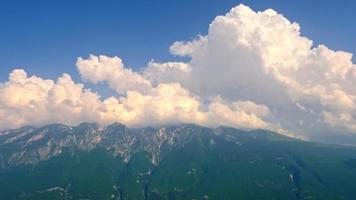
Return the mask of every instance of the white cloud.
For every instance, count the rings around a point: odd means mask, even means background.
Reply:
[[[150,80],[153,83],[166,83],[181,82],[187,78],[188,77],[191,70],[189,65],[185,63],[181,62],[173,62],[159,63],[152,60],[144,70],[143,75],[146,79]]]
[[[270,112],[268,108],[262,105],[258,105],[250,101],[241,101],[233,102],[231,107],[226,103],[218,96],[209,106],[209,111],[213,117],[213,121],[217,121],[216,123],[219,125],[230,126],[242,128],[261,128],[270,129],[274,130],[273,125],[267,122],[262,120],[263,119],[259,118],[265,116]]]
[[[324,45],[313,47],[313,41],[300,35],[300,27],[296,22],[291,22],[276,12],[270,9],[260,12],[256,12],[243,5],[239,5],[223,16],[216,17],[210,25],[208,35],[200,36],[192,41],[184,41],[174,42],[170,49],[173,54],[184,56],[188,56],[192,59],[187,63],[191,69],[189,77],[181,81],[182,85],[201,96],[212,96],[219,94],[229,99],[246,99],[265,104],[271,108],[275,109],[279,112],[273,113],[274,118],[281,120],[288,119],[284,124],[290,127],[295,126],[297,121],[307,118],[316,120],[309,122],[314,124],[320,119],[332,126],[343,127],[350,131],[355,131],[343,123],[335,124],[325,119],[324,112],[330,112],[338,116],[344,113],[356,113],[356,92],[354,88],[356,81],[356,66],[352,62],[350,53],[330,50]],[[349,123],[354,123],[355,116],[350,115]],[[301,131],[307,132],[309,130],[305,129]]]
[[[198,37],[192,41],[177,41],[173,43],[170,47],[170,51],[173,55],[186,56],[192,56],[193,54],[194,53],[200,51],[197,49],[202,48],[203,48],[205,44],[206,41],[207,43],[207,38],[201,35],[198,35]]]
[[[103,99],[97,94],[72,81],[69,75],[64,75],[56,81],[47,80],[34,76],[28,78],[24,70],[15,70],[10,74],[9,81],[0,85],[0,109],[1,127],[16,127],[26,124],[43,124],[53,122],[76,124],[82,121],[96,121],[103,125],[118,121],[131,126],[162,125],[176,123],[194,123],[213,127],[221,125],[250,129],[255,128],[262,128],[274,130],[291,135],[290,131],[307,133],[314,127],[336,128],[341,127],[350,132],[355,132],[356,94],[354,87],[356,83],[356,66],[352,62],[352,54],[341,51],[334,51],[323,45],[314,46],[311,40],[301,35],[299,25],[288,20],[276,11],[269,9],[262,12],[255,12],[243,4],[233,8],[225,15],[216,17],[209,26],[208,35],[199,35],[191,41],[178,41],[171,44],[170,51],[174,55],[190,57],[189,62],[172,62],[160,63],[152,60],[140,73],[125,67],[121,59],[117,57],[98,56],[92,55],[87,58],[78,58],[76,65],[82,79],[93,83],[104,82],[118,93],[118,97]]]
[[[202,103],[200,98],[192,94],[178,83],[160,84],[151,88],[143,93],[137,90],[128,90],[123,97],[112,97],[102,100],[99,95],[87,89],[81,84],[75,83],[68,74],[64,74],[55,81],[47,80],[34,76],[28,77],[24,70],[14,70],[10,75],[8,82],[3,83],[0,87],[0,125],[1,129],[14,128],[25,125],[42,125],[52,123],[62,123],[73,125],[86,121],[97,122],[102,125],[106,125],[115,122],[120,122],[132,127],[155,126],[180,123],[193,123],[213,127],[221,125],[250,129],[259,127],[273,130],[280,127],[270,124],[262,119],[269,112],[267,107],[249,102],[224,103],[221,98],[206,104]],[[136,75],[139,79],[143,79],[140,75]]]
[[[132,126],[141,126],[148,125],[153,126],[178,123],[194,123],[211,127],[215,127],[222,125],[249,129],[258,128],[274,129],[276,127],[263,120],[260,114],[266,111],[266,107],[254,104],[256,110],[248,110],[246,111],[242,108],[237,108],[224,102],[219,98],[206,105],[200,102],[199,98],[193,95],[178,84],[174,83],[172,84],[160,84],[152,90],[151,95],[144,95],[136,91],[132,91],[128,92],[126,97],[118,98],[120,99],[112,98],[104,101],[105,107],[104,121],[119,121]]]
[[[138,90],[142,92],[149,90],[151,87],[151,83],[143,78],[142,76],[135,72],[130,69],[124,67],[124,65],[121,59],[117,57],[108,57],[103,55],[99,56],[90,55],[88,59],[78,58],[76,65],[79,72],[81,76],[84,80],[88,80],[94,83],[103,82],[107,82],[111,88],[122,94],[129,90]]]
[[[100,105],[99,96],[89,90],[83,89],[83,85],[74,83],[68,74],[64,74],[55,82],[51,80],[46,80],[35,76],[27,77],[25,70],[15,70],[10,74],[9,81],[0,85],[0,127],[3,129],[10,128],[14,128],[25,125],[42,125],[50,123],[59,122],[70,124],[76,124],[83,121],[92,121],[96,119],[94,117],[95,109]]]

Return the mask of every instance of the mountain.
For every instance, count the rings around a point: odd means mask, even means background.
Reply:
[[[356,199],[356,148],[307,142],[287,137],[265,130],[246,131],[224,127],[212,129],[190,124],[153,128],[131,129],[117,123],[101,129],[96,124],[84,123],[76,127],[54,124],[39,128],[28,127],[0,132],[0,199],[130,199],[134,200],[147,199],[263,199]]]

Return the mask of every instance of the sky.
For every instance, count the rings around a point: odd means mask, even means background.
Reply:
[[[158,126],[181,123],[194,123],[209,127],[228,126],[245,129],[266,129],[297,138],[356,145],[356,68],[352,56],[356,51],[356,42],[353,38],[356,32],[354,20],[356,4],[352,1],[186,1],[58,1],[2,1],[0,8],[0,25],[1,29],[0,52],[0,129],[17,128],[24,125],[40,126],[51,123],[61,123],[76,125],[82,122],[96,122],[104,126],[114,122],[123,123],[131,127]]]
[[[1,29],[0,46],[0,81],[6,80],[9,72],[15,68],[22,67],[32,74],[36,74],[49,78],[54,78],[65,72],[69,73],[78,81],[78,76],[75,69],[74,64],[77,57],[92,54],[101,54],[113,56],[119,55],[129,67],[137,69],[144,67],[152,58],[163,61],[175,59],[168,51],[169,47],[174,41],[190,39],[200,33],[205,35],[209,24],[217,15],[221,15],[227,12],[234,6],[243,3],[255,10],[264,10],[268,8],[272,8],[286,16],[289,20],[298,22],[302,28],[301,32],[317,43],[327,44],[332,49],[356,53],[356,40],[352,40],[356,34],[356,28],[354,20],[356,16],[356,2],[351,0],[339,1],[310,1],[306,0],[296,1],[273,0],[265,1],[261,0],[239,1],[225,0],[221,1],[211,0],[197,0],[165,1],[161,0],[147,1],[117,1],[113,0],[97,1],[86,1],[82,0],[70,1],[46,1],[2,0],[0,6],[0,25]]]

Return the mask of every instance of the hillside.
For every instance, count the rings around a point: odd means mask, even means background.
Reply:
[[[0,132],[0,199],[151,199],[309,199],[356,199],[356,149],[351,147],[334,146],[302,141],[290,138],[265,130],[246,131],[224,127],[213,129],[188,124],[161,128],[153,128],[131,129],[121,124],[113,124],[100,130],[96,124],[84,123],[76,127],[54,124],[40,128],[28,127]]]

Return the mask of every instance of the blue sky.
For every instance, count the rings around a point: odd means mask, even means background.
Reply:
[[[113,1],[109,0],[101,1],[34,1],[2,0],[0,6],[0,25],[1,29],[0,46],[0,82],[7,80],[8,73],[13,69],[19,67],[23,68],[30,74],[35,74],[47,78],[55,78],[65,72],[71,74],[75,80],[79,80],[74,64],[78,56],[86,57],[90,54],[103,54],[111,56],[120,56],[127,65],[136,69],[144,67],[149,60],[154,59],[162,61],[178,59],[171,56],[168,49],[171,43],[178,40],[189,40],[199,34],[205,34],[209,24],[215,16],[224,14],[235,5],[243,3],[255,10],[263,10],[271,7],[286,16],[289,20],[298,22],[302,28],[302,34],[310,38],[316,43],[324,43],[330,48],[336,50],[345,50],[354,53],[356,52],[356,40],[353,39],[356,34],[356,28],[354,19],[356,19],[356,1],[282,1],[235,1],[231,0],[217,1],[210,0],[150,1]]]
[[[335,51],[340,50],[356,54],[356,25],[356,1],[318,1],[254,0],[238,1],[234,0],[124,1],[105,0],[101,1],[77,0],[73,1],[33,1],[3,0],[0,4],[0,84],[6,81],[10,72],[17,68],[22,68],[30,75],[35,75],[44,79],[26,79],[24,71],[15,70],[9,83],[0,87],[0,126],[12,128],[22,125],[43,125],[49,123],[64,123],[74,125],[84,121],[95,121],[104,125],[114,122],[120,122],[132,126],[159,125],[173,123],[196,123],[209,126],[225,125],[241,128],[265,128],[307,138],[326,139],[325,133],[332,134],[356,133],[356,94],[353,87],[356,83],[356,65],[350,61],[350,55]],[[85,88],[91,90],[82,90],[81,86],[73,83],[68,76],[64,76],[54,83],[42,80],[58,78],[64,73],[69,73],[76,83],[82,83],[79,74],[86,79]],[[193,43],[175,43],[172,48],[176,55],[189,55],[193,59],[170,55],[169,48],[175,41],[193,41]],[[286,20],[299,23],[303,37],[299,35],[298,29]],[[125,69],[128,67],[145,70],[138,73]],[[207,37],[196,38],[197,34],[206,35],[209,28],[210,32]],[[89,54],[106,55],[99,58],[94,56],[88,58]],[[261,12],[270,8],[285,16],[283,17],[270,10]],[[119,56],[124,62],[124,68],[118,59],[113,56]],[[310,40],[314,41],[315,48],[310,49]],[[78,57],[84,57],[78,63],[77,69],[75,65]],[[158,61],[147,66],[151,59]],[[228,14],[215,20],[215,16]],[[350,139],[339,137],[347,143]]]

